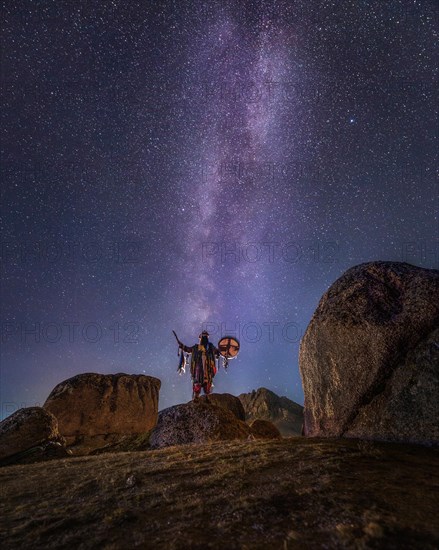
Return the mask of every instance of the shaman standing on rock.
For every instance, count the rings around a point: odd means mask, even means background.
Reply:
[[[217,372],[216,359],[220,357],[220,351],[209,340],[209,332],[203,331],[199,336],[199,343],[189,347],[185,345],[177,339],[181,353],[191,353],[191,376],[193,384],[193,400],[198,398],[202,388],[206,395],[210,394],[212,386],[213,379]],[[184,366],[185,362],[182,354],[179,369],[180,372],[184,372]]]

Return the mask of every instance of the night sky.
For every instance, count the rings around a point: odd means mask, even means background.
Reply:
[[[241,354],[216,376],[214,392],[242,393],[263,386],[303,404],[298,364],[299,343],[322,294],[348,267],[371,260],[405,261],[425,268],[438,268],[437,99],[437,3],[429,0],[328,1],[118,1],[11,0],[2,3],[1,243],[1,406],[3,418],[20,407],[42,404],[56,383],[83,372],[148,374],[162,379],[159,409],[191,399],[190,375],[178,376],[177,346],[171,330],[187,345],[197,344],[200,328],[208,328],[215,345],[222,334],[236,335],[241,341]]]

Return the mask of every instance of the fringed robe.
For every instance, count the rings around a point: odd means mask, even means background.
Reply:
[[[210,386],[217,371],[216,363],[216,359],[220,354],[218,350],[210,341],[207,346],[207,350],[200,344],[196,344],[191,347],[183,345],[183,350],[187,353],[191,353],[191,377],[194,385],[199,384],[202,386],[206,385]]]

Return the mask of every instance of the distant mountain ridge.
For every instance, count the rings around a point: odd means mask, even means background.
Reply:
[[[301,435],[303,422],[303,407],[284,396],[281,397],[266,388],[262,387],[249,393],[243,393],[238,396],[244,408],[246,415],[246,421],[250,421],[258,419],[268,420],[275,425],[283,436],[294,436]]]

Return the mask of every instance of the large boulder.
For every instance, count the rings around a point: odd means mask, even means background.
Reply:
[[[4,464],[33,461],[37,458],[41,460],[58,456],[68,456],[64,447],[65,441],[59,433],[57,420],[54,415],[40,407],[29,407],[18,410],[0,423],[0,464]]]
[[[104,446],[116,444],[120,439],[129,435],[144,434],[152,430],[157,423],[159,391],[161,384],[159,379],[143,375],[135,375],[121,374],[107,375],[92,373],[88,373],[75,376],[57,385],[50,394],[43,407],[57,418],[60,432],[77,454],[83,454]]]
[[[211,403],[218,406],[228,410],[232,412],[239,420],[245,421],[246,417],[244,408],[239,398],[228,393],[218,394],[214,393],[207,396],[203,395],[199,399],[203,401],[207,399]]]
[[[275,425],[271,422],[267,420],[257,419],[250,422],[251,433],[255,439],[278,439],[282,437],[281,433]]]
[[[152,448],[159,448],[177,445],[196,443],[206,443],[221,440],[246,439],[250,436],[251,431],[248,425],[239,419],[230,411],[222,407],[209,403],[204,402],[200,399],[196,402],[191,402],[170,407],[160,412],[158,416],[158,423],[151,435],[150,444]]]
[[[406,263],[386,262],[370,262],[350,268],[334,283],[322,297],[301,342],[299,354],[299,363],[305,395],[305,435],[329,437],[340,436],[412,442],[429,444],[439,442],[439,304],[439,271],[416,267]]]
[[[257,390],[239,395],[239,398],[244,408],[247,422],[258,419],[269,421],[273,423],[283,436],[294,436],[301,435],[303,422],[303,407],[284,396],[280,397],[273,392],[265,388],[260,388]]]

